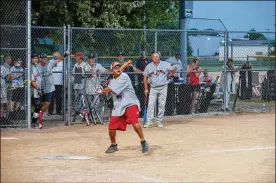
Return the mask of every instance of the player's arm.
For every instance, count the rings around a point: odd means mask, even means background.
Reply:
[[[108,88],[103,89],[101,92],[102,95],[107,95],[105,94],[109,93],[113,91],[111,89],[107,87]]]
[[[147,90],[148,90],[148,76],[143,75],[145,76],[143,77],[144,85],[144,89]]]
[[[198,71],[194,74],[198,77],[199,77],[201,73],[200,70],[202,69],[199,67],[195,70]]]
[[[7,76],[7,81],[8,81],[12,80],[12,76],[11,73],[8,73]]]
[[[177,69],[177,68],[178,67],[174,66],[172,71],[167,75],[170,77],[171,77],[176,73]]]
[[[36,89],[39,89],[39,87],[35,81],[31,81],[32,86]]]
[[[148,89],[148,80],[149,74],[150,70],[149,72],[149,68],[147,65],[143,73],[143,78],[144,88],[144,92],[146,96],[147,96],[149,92]]]
[[[64,54],[64,56],[57,59],[56,62],[57,63],[63,61],[61,60],[65,60],[63,59],[69,55],[69,51],[67,50]]]
[[[187,66],[187,71],[192,71],[193,69],[194,68],[190,65]]]
[[[130,64],[129,67],[132,67],[134,72],[143,72],[141,70],[134,66],[135,65]]]

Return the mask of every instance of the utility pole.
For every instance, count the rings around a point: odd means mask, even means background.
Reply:
[[[183,30],[180,33],[180,50],[182,54],[182,62],[183,70],[186,71],[187,65],[187,59],[188,59],[187,55],[188,55],[187,51],[188,41],[186,25],[187,21],[187,18],[191,18],[192,17],[193,5],[193,1],[191,0],[180,0],[179,13],[179,24],[180,30]],[[184,83],[186,82],[186,78],[184,76]]]

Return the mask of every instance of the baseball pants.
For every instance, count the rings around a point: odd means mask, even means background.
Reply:
[[[163,86],[153,87],[155,88],[151,87],[150,89],[148,106],[147,115],[147,122],[148,124],[152,124],[154,116],[154,107],[156,104],[157,99],[158,101],[158,109],[157,120],[157,124],[161,124],[162,122],[165,110],[165,106],[166,102],[168,85],[161,85]]]

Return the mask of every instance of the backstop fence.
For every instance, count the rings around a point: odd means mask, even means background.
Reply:
[[[53,52],[58,51],[62,56],[66,49],[70,51],[71,55],[51,69],[49,74],[53,75],[55,88],[51,98],[50,106],[43,116],[44,121],[61,121],[70,124],[83,121],[83,110],[86,109],[90,121],[94,123],[93,114],[94,109],[106,122],[110,114],[109,103],[109,96],[97,98],[94,94],[95,85],[104,82],[109,74],[105,72],[96,73],[93,69],[78,73],[74,71],[75,60],[73,54],[79,52],[83,53],[83,65],[89,68],[88,55],[93,53],[96,64],[100,64],[106,69],[110,69],[110,64],[119,57],[125,61],[132,60],[134,67],[140,70],[131,69],[126,72],[130,77],[137,96],[143,109],[145,105],[145,99],[143,81],[143,64],[151,62],[151,51],[159,51],[161,60],[177,64],[176,54],[179,50],[181,30],[155,30],[133,29],[121,29],[66,27],[45,27],[31,26],[31,52],[40,54],[45,52],[48,56],[48,61],[52,59]],[[178,63],[180,68],[168,85],[168,89],[166,97],[165,116],[188,115],[198,115],[237,111],[247,111],[260,112],[275,109],[274,103],[275,99],[275,32],[253,32],[256,34],[265,36],[266,40],[253,40],[244,38],[249,32],[239,31],[187,31],[187,64],[191,64],[194,57],[198,57],[200,61],[200,71],[198,87],[193,86],[187,82],[187,71],[183,61]],[[31,127],[27,117],[28,109],[28,98],[32,98],[32,93],[27,90],[27,84],[31,81],[27,79],[28,71],[31,67],[26,61],[27,42],[26,37],[26,27],[22,25],[13,25],[6,22],[1,22],[1,123],[1,127]],[[77,91],[74,86],[79,75],[84,84],[81,92]],[[230,71],[224,68],[227,58],[231,58],[235,69]],[[157,101],[154,114],[158,115],[158,103]],[[8,79],[8,75],[13,76]],[[143,117],[142,112],[139,117]]]

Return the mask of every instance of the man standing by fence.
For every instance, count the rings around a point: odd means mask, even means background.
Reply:
[[[135,74],[130,73],[133,72],[141,72],[140,70],[136,68],[132,65],[128,66],[124,71],[124,72],[128,73],[132,83],[134,90],[136,90],[135,79]],[[121,52],[119,52],[117,57],[117,61],[122,65],[125,63],[124,58],[124,54]]]
[[[79,96],[84,94],[84,90],[85,80],[84,81],[85,73],[85,69],[86,63],[83,62],[83,56],[84,56],[82,52],[77,52],[76,54],[75,52],[74,58],[76,62],[76,63],[73,68],[73,73],[72,71],[73,77],[72,75],[73,83],[74,94],[75,106],[74,105],[75,114],[73,115],[79,115],[82,108],[82,102],[80,97]],[[86,97],[84,97],[85,102],[86,101]]]
[[[39,113],[41,109],[41,105],[40,98],[42,94],[41,91],[41,73],[39,72],[38,65],[38,54],[34,53],[33,53],[31,57],[32,64],[31,69],[31,76],[32,94],[32,99],[31,97],[32,104],[33,108],[34,106],[34,111],[32,117],[32,125],[33,127],[37,125],[37,120],[39,116]]]
[[[55,67],[57,63],[63,60],[63,59],[52,60],[48,62],[47,61],[47,54],[43,53],[40,56],[40,63],[38,66],[39,72],[40,72],[42,77],[41,88],[42,90],[42,94],[41,98],[42,106],[39,116],[39,127],[41,130],[42,126],[42,122],[43,114],[47,109],[52,99],[52,95],[55,90],[53,75],[52,73],[53,67]],[[69,54],[68,50],[65,54],[65,56],[69,55]]]
[[[8,121],[4,118],[4,105],[7,104],[7,89],[6,82],[11,79],[11,75],[10,70],[5,67],[2,65],[0,65],[1,78],[0,79],[1,79],[0,94],[0,115],[1,125],[5,125]]]
[[[85,74],[86,79],[85,84],[85,93],[87,96],[88,101],[88,105],[91,105],[90,102],[92,102],[92,105],[95,105],[98,107],[95,107],[98,113],[100,113],[101,108],[99,106],[100,100],[99,96],[100,97],[98,93],[95,93],[96,88],[100,83],[101,82],[100,78],[100,74],[107,73],[111,72],[107,69],[106,69],[100,64],[96,62],[96,58],[94,54],[90,53],[88,56],[87,64],[84,67]]]
[[[235,89],[235,73],[232,59],[229,58],[226,63],[226,66],[222,65],[221,81],[220,83],[224,90],[226,95],[225,98],[225,102],[224,100],[221,109],[221,111],[224,111],[224,102],[225,104],[225,112],[229,112],[230,111],[229,106],[230,98],[230,94],[236,92]],[[226,68],[226,73],[224,72],[225,70]]]
[[[144,74],[144,86],[145,90],[144,91],[146,96],[150,95],[149,96],[149,99],[147,115],[147,121],[144,127],[147,128],[151,126],[153,121],[154,115],[154,107],[156,103],[157,99],[158,101],[158,108],[157,121],[158,127],[162,128],[163,127],[163,123],[162,122],[165,110],[165,107],[167,95],[167,91],[169,80],[173,75],[176,71],[177,69],[176,65],[174,68],[169,62],[160,61],[160,56],[158,52],[153,52],[152,55],[152,63],[148,64],[145,69]],[[150,92],[149,94],[148,85],[148,81],[150,84]]]
[[[191,111],[192,113],[196,112],[196,105],[198,94],[200,87],[199,82],[199,78],[201,73],[200,71],[201,69],[199,65],[199,59],[200,58],[197,57],[193,58],[192,64],[188,65],[187,68],[187,83],[190,84],[192,94]]]
[[[173,57],[169,58],[165,61],[168,62],[176,66],[177,66],[177,73],[173,75],[175,76],[173,78],[174,82],[178,82],[179,80],[183,82],[183,73],[181,73],[183,70],[183,68],[181,60],[181,53],[182,52],[178,51],[175,53],[175,57]]]
[[[56,113],[57,115],[61,115],[62,108],[62,104],[63,96],[62,98],[63,90],[63,62],[58,62],[54,68],[53,67],[53,72],[57,72],[58,73],[53,73],[54,79],[55,90],[52,97],[51,103],[48,110],[48,115],[52,115],[53,114],[55,103],[56,105]],[[60,56],[59,51],[58,53],[57,51],[53,53],[53,57],[52,60],[57,60]],[[51,60],[50,61],[51,63]]]

